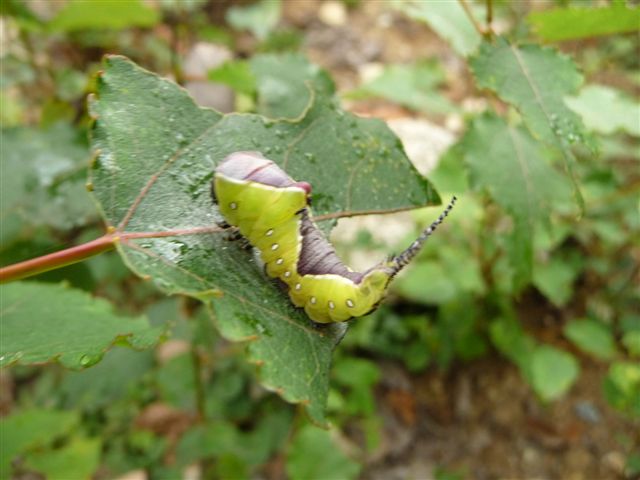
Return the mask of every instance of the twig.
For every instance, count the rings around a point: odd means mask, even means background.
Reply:
[[[335,219],[346,218],[368,215],[381,214],[389,214],[412,210],[422,207],[418,206],[412,206],[408,207],[402,207],[385,209],[375,210],[344,211],[337,212],[314,216],[312,218],[313,222],[317,222]],[[424,205],[424,208],[429,205]]]
[[[477,21],[474,16],[469,5],[466,0],[458,0],[458,1],[464,10],[477,32],[482,36],[486,36],[486,33],[482,27]]]
[[[492,37],[493,33],[492,27],[493,13],[493,0],[487,0],[486,3],[486,34],[489,39]]]

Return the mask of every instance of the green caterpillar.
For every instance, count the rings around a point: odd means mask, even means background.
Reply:
[[[227,224],[237,227],[250,244],[258,250],[265,265],[266,272],[270,277],[279,279],[287,285],[291,301],[297,307],[302,307],[311,319],[320,323],[338,322],[365,315],[375,310],[385,294],[390,281],[419,251],[426,240],[449,213],[455,202],[455,197],[436,221],[431,224],[404,252],[380,263],[362,273],[353,271],[343,264],[334,249],[311,219],[310,208],[311,185],[306,182],[296,182],[275,164],[257,152],[236,152],[225,158],[215,169],[212,193]]]

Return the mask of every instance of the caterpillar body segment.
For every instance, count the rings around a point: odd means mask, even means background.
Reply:
[[[313,321],[320,323],[338,322],[365,315],[375,309],[385,295],[389,282],[418,252],[428,237],[450,211],[455,198],[439,218],[404,252],[380,263],[365,272],[355,272],[344,265],[329,242],[311,219],[310,204],[311,186],[305,182],[296,182],[273,162],[265,158],[258,152],[236,152],[224,159],[215,170],[213,185],[213,197],[227,223],[238,228],[240,232],[259,253],[269,276],[279,279],[287,285],[290,299],[295,306],[302,308]]]

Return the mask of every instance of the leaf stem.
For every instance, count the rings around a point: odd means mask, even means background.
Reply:
[[[135,239],[172,237],[179,236],[217,233],[230,230],[215,226],[199,227],[152,232],[124,232],[117,230],[89,242],[53,253],[0,268],[0,283],[6,283],[42,273],[76,263],[114,248],[118,242],[124,242]],[[330,213],[313,217],[313,221],[320,221],[365,215],[378,214],[386,214],[409,210],[416,208],[412,206],[378,210],[346,211]]]
[[[482,36],[486,36],[486,33],[482,27],[475,18],[471,10],[469,5],[466,0],[458,0],[459,4],[461,5],[467,16],[471,22],[478,33]]]
[[[156,238],[221,232],[225,229],[213,225],[212,227],[197,227],[189,229],[182,229],[154,232],[110,232],[101,237],[86,243],[46,255],[14,264],[0,269],[0,283],[4,283],[17,280],[76,263],[114,248],[118,242],[144,238]]]

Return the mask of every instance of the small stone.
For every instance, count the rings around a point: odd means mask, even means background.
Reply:
[[[344,3],[339,1],[326,1],[321,6],[318,12],[318,16],[325,24],[336,27],[344,25],[347,21],[347,16],[348,18],[346,7]]]
[[[624,475],[626,460],[625,456],[623,453],[616,451],[612,451],[605,454],[602,459],[603,465],[620,476]]]

